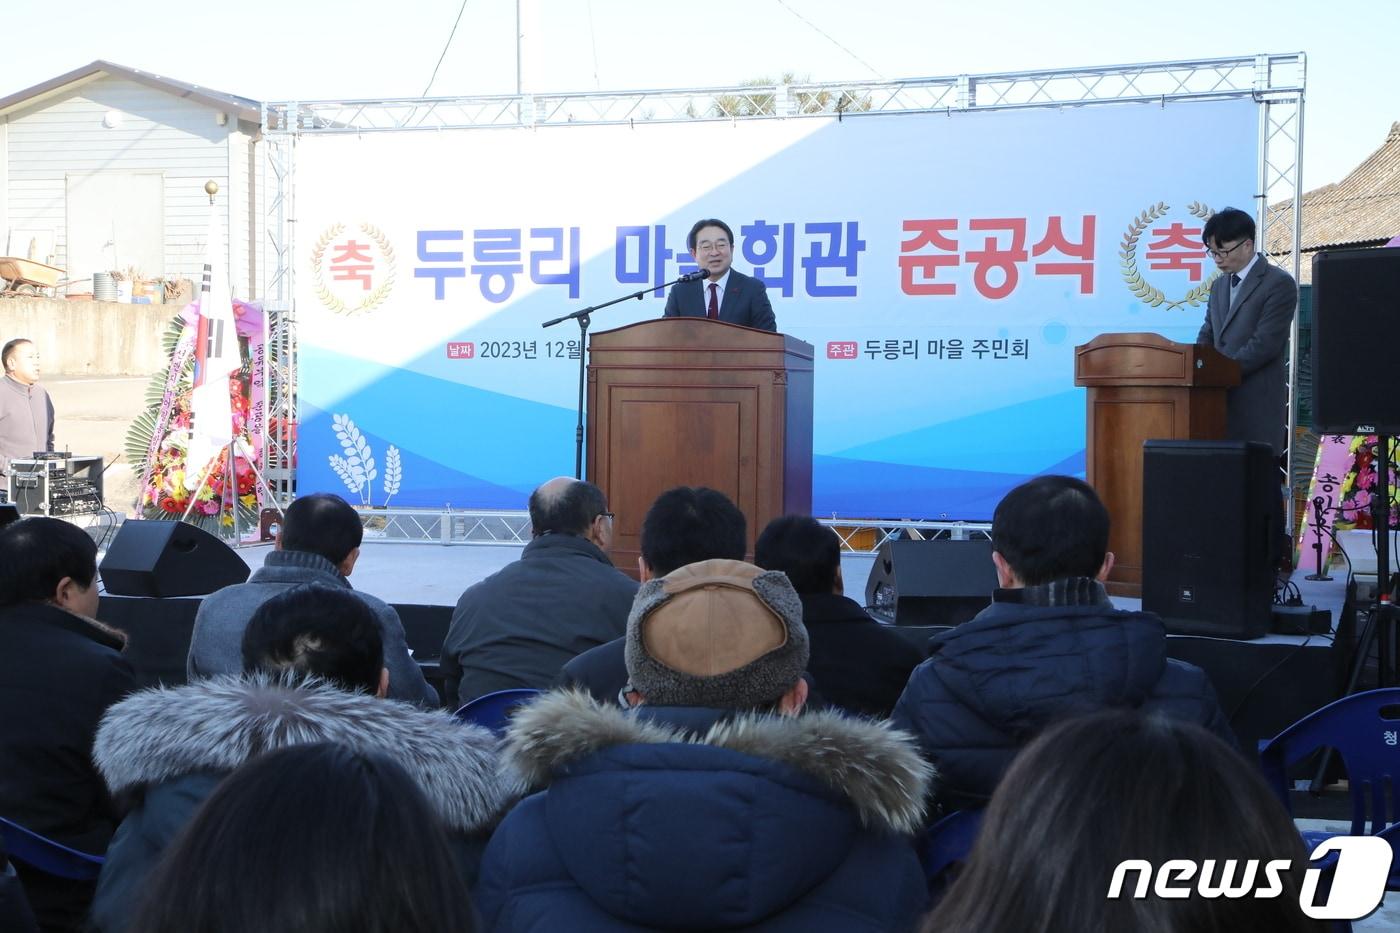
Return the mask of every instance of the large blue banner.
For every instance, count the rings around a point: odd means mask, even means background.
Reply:
[[[1073,384],[1073,348],[1102,332],[1147,331],[1190,342],[1200,325],[1213,268],[1199,241],[1204,218],[1227,205],[1255,211],[1259,111],[1250,100],[1038,110],[655,125],[554,127],[304,138],[297,151],[300,490],[335,490],[370,505],[518,509],[540,480],[572,472],[579,333],[572,323],[542,331],[540,322],[692,271],[684,237],[695,219],[720,216],[735,230],[734,267],[765,280],[780,328],[816,348],[813,512],[833,517],[986,519],[1004,491],[1035,473],[1084,471],[1084,396]],[[661,315],[666,296],[656,289],[595,316],[594,331]]]

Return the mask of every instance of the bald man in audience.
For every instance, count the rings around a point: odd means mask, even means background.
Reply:
[[[623,635],[638,584],[615,568],[605,552],[611,541],[613,517],[603,492],[594,484],[561,476],[538,487],[528,499],[533,537],[517,561],[468,588],[457,602],[440,661],[448,696],[463,704],[484,694],[511,688],[546,688],[552,685],[564,664],[580,653]]]

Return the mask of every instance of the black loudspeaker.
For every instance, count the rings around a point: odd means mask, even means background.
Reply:
[[[228,585],[245,582],[250,574],[249,567],[229,545],[200,528],[183,522],[152,520],[127,520],[120,526],[99,568],[105,592],[113,595],[155,597],[206,595]]]
[[[1142,608],[1161,616],[1168,632],[1251,640],[1269,632],[1275,577],[1271,554],[1277,533],[1275,500],[1281,496],[1273,452],[1268,444],[1236,441],[1183,441],[1149,440],[1144,443]]]
[[[12,503],[0,503],[0,527],[19,521],[22,517],[18,506]]]
[[[969,620],[988,606],[997,583],[995,568],[991,558],[991,542],[984,538],[964,540],[939,539],[888,541],[880,547],[866,584],[866,607],[878,618],[899,625],[957,625]]]
[[[1400,248],[1323,251],[1315,255],[1313,262],[1312,368],[1314,430],[1320,434],[1369,434],[1400,435],[1400,368],[1389,359],[1400,342]]]

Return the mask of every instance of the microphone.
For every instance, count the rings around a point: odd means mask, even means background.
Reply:
[[[703,279],[708,276],[708,272],[704,269],[684,274],[678,278],[677,282],[688,282]]]

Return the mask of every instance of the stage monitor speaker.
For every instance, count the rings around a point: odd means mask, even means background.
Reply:
[[[0,503],[0,528],[18,521],[22,518],[18,505],[11,503]]]
[[[250,574],[249,567],[229,545],[200,528],[183,522],[154,520],[129,520],[121,524],[99,568],[105,592],[112,595],[154,597],[206,595],[228,585],[245,582]]]
[[[1274,455],[1268,444],[1238,441],[1149,440],[1144,443],[1142,609],[1161,616],[1168,632],[1251,640],[1269,632],[1275,579],[1271,544],[1277,534],[1274,499],[1281,495]]]
[[[1369,434],[1400,435],[1400,368],[1390,359],[1400,342],[1400,247],[1325,251],[1314,255],[1313,264],[1312,369],[1314,430],[1320,434],[1364,435]]]
[[[899,625],[957,625],[969,620],[989,605],[997,582],[989,539],[979,538],[964,540],[939,539],[888,541],[880,547],[866,584],[866,606],[877,618]]]

